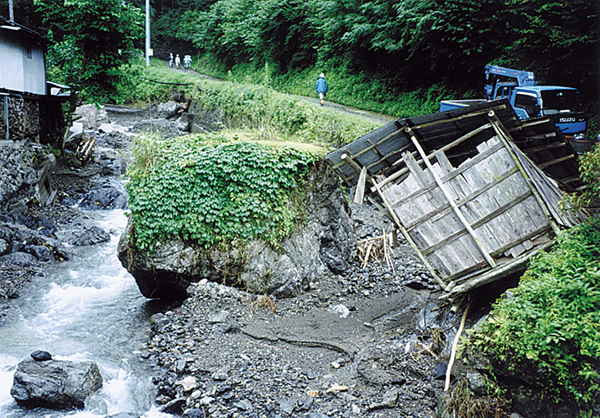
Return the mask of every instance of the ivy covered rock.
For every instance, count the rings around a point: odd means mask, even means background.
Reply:
[[[182,140],[171,139],[169,144],[162,144],[150,171],[135,172],[142,165],[134,161],[129,186],[131,215],[128,226],[119,243],[119,259],[134,277],[141,291],[146,297],[169,299],[185,297],[188,284],[205,279],[240,286],[252,292],[272,294],[281,297],[291,296],[308,288],[309,284],[323,274],[344,272],[354,256],[356,240],[348,206],[343,197],[337,175],[315,154],[287,146],[265,145],[253,142],[227,141],[219,138],[197,142],[200,136],[189,136]]]

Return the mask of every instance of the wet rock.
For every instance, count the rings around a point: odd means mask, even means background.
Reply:
[[[160,119],[156,119],[152,120],[146,120],[138,122],[133,125],[132,131],[136,133],[144,133],[159,134],[165,137],[176,137],[185,134],[185,132],[182,132],[178,127],[175,121]]]
[[[128,199],[124,188],[108,181],[104,181],[95,186],[87,193],[85,195],[79,205],[84,209],[90,210],[109,209],[126,209],[128,206]]]
[[[168,119],[174,117],[177,113],[179,109],[179,104],[173,101],[171,101],[164,103],[160,103],[158,106],[157,113],[157,117],[160,118]]]
[[[207,417],[202,409],[196,408],[192,409],[189,409],[184,412],[183,416],[186,418],[205,418]]]
[[[487,390],[486,379],[484,375],[476,371],[471,371],[467,373],[466,377],[469,383],[469,387],[476,395],[483,396],[488,396]]]
[[[30,229],[34,230],[38,233],[48,237],[52,236],[58,229],[58,225],[54,222],[48,219],[41,218],[24,215],[17,218],[17,223],[27,226]]]
[[[160,408],[160,411],[166,413],[181,415],[186,404],[186,399],[185,397],[181,397],[172,400],[168,402]]]
[[[31,353],[31,357],[36,361],[44,361],[51,360],[52,358],[51,354],[49,352],[41,350],[37,350]]]
[[[77,107],[75,111],[75,115],[80,117],[77,121],[83,125],[83,129],[97,129],[101,123],[108,122],[108,118],[106,110],[104,106],[98,106],[94,104],[88,104]]]
[[[39,261],[34,255],[24,252],[19,251],[9,254],[5,255],[0,258],[3,262],[24,267],[35,265]]]
[[[46,246],[42,245],[34,245],[26,247],[26,251],[36,257],[37,260],[44,262],[51,261],[54,259],[52,250]]]
[[[18,365],[14,377],[14,382],[10,393],[19,405],[30,407],[42,407],[58,409],[63,409],[75,407],[82,408],[86,399],[102,386],[102,378],[98,367],[96,363],[89,361],[78,362],[59,360],[36,361],[32,360],[23,360]]]
[[[9,247],[9,243],[5,240],[1,238],[0,239],[0,256],[3,255],[5,255],[8,251]]]
[[[110,234],[99,227],[95,226],[92,226],[80,234],[70,241],[71,244],[75,246],[84,246],[95,245],[101,243],[110,241]]]

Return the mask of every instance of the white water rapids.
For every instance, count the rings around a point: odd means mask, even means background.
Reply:
[[[89,247],[72,248],[79,254],[66,261],[45,266],[45,276],[26,285],[18,299],[7,302],[11,304],[9,318],[0,327],[0,417],[5,418],[89,418],[119,416],[154,418],[173,417],[159,412],[153,405],[155,390],[150,374],[141,361],[139,351],[145,341],[151,304],[139,291],[134,280],[122,266],[117,257],[116,247],[127,220],[123,211],[100,211],[88,213],[95,224],[107,231],[114,231],[110,242]],[[56,411],[39,408],[31,410],[19,407],[10,395],[15,370],[18,362],[26,358],[35,350],[49,351],[56,359],[92,360],[98,363],[104,379],[104,386],[87,401],[84,410]]]

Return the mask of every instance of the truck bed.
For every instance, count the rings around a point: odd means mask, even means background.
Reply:
[[[440,107],[439,111],[441,112],[451,110],[455,110],[455,109],[467,107],[473,105],[482,103],[487,101],[484,99],[462,99],[458,100],[444,100],[440,102]]]

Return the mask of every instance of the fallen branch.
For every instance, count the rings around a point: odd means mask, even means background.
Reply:
[[[381,236],[368,238],[357,242],[358,252],[358,257],[361,262],[362,268],[366,268],[371,258],[372,259],[378,259],[383,258],[390,270],[395,273],[395,269],[393,263],[393,255],[392,244],[393,238],[392,233],[387,234],[384,230]]]

